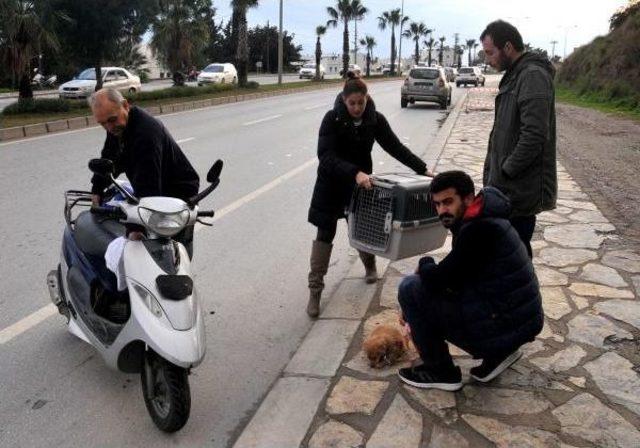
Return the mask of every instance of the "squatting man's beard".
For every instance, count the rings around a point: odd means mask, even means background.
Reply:
[[[456,220],[455,216],[451,214],[447,213],[443,213],[438,216],[442,224],[445,228],[450,228],[455,224]]]

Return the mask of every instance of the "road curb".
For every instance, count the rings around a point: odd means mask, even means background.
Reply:
[[[319,85],[304,86],[304,87],[266,92],[260,92],[212,98],[208,99],[182,102],[144,108],[154,116],[191,110],[198,110],[223,104],[246,101],[284,95],[294,94],[339,87],[341,83],[336,83],[327,86]],[[92,116],[73,117],[73,118],[0,129],[0,142],[15,141],[38,135],[61,132],[71,129],[89,128],[97,126]],[[396,81],[401,78],[386,78],[365,80],[368,83]]]
[[[340,367],[350,345],[360,326],[373,299],[381,287],[389,265],[389,260],[378,258],[378,264],[380,280],[375,286],[362,284],[362,294],[355,294],[353,284],[356,276],[362,282],[362,275],[357,275],[354,271],[359,268],[359,261],[356,256],[347,275],[342,279],[322,310],[320,318],[316,320],[292,356],[290,361],[271,386],[268,392],[259,402],[259,406],[242,429],[236,431],[237,437],[232,448],[253,448],[271,446],[276,439],[279,447],[298,447],[304,439],[311,424],[310,419],[301,419],[296,422],[289,422],[286,432],[282,430],[282,422],[288,415],[295,415],[296,408],[302,403],[316,410],[328,392],[333,378]],[[468,97],[468,90],[463,95],[447,117],[435,138],[428,146],[421,156],[427,162],[429,167],[434,167],[445,146]],[[318,387],[324,392],[320,394],[317,388],[307,396],[298,396],[296,400],[283,401],[283,389],[292,394],[299,392],[292,388],[287,389],[287,384],[292,378],[324,380]],[[279,403],[275,410],[274,403]]]

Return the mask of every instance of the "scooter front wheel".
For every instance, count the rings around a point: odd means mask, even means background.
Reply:
[[[170,363],[150,350],[146,354],[143,368],[141,374],[142,391],[146,407],[153,421],[160,430],[171,433],[180,430],[186,423],[190,414],[190,390],[187,370]]]

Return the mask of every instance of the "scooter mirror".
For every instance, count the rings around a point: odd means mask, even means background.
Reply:
[[[213,164],[207,175],[207,181],[210,183],[214,183],[219,177],[223,167],[223,161],[219,159]]]
[[[112,161],[108,159],[100,158],[90,159],[88,166],[91,171],[99,175],[108,176],[109,174],[113,174],[114,170],[114,166]]]

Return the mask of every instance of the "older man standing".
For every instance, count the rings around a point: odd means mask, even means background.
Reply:
[[[496,70],[505,72],[499,86],[499,91],[495,101],[495,119],[485,162],[483,181],[484,185],[498,188],[510,199],[512,210],[510,221],[524,243],[531,258],[532,252],[530,243],[535,226],[537,213],[555,208],[557,196],[555,96],[553,82],[555,71],[548,58],[533,52],[526,52],[521,35],[514,26],[504,21],[499,20],[489,24],[480,36],[487,61]]]
[[[105,88],[93,93],[88,101],[97,122],[105,128],[107,134],[101,156],[114,162],[115,176],[125,173],[133,188],[136,196],[140,197],[155,196],[169,196],[185,200],[197,194],[199,186],[199,176],[169,132],[162,123],[140,108],[130,105],[117,90]],[[98,205],[109,182],[102,176],[94,175],[91,181],[94,205]],[[189,227],[176,237],[183,242],[191,255],[192,251],[193,228]],[[130,238],[137,239],[142,237],[139,231],[130,232]]]

